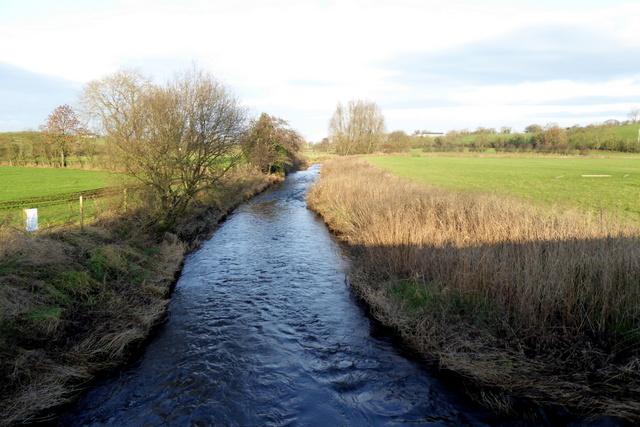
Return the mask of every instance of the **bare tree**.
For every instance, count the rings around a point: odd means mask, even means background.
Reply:
[[[65,104],[56,108],[48,117],[43,131],[43,135],[46,140],[60,156],[62,166],[67,168],[68,158],[72,153],[74,147],[77,143],[78,139],[84,132],[84,127],[73,109],[69,105]]]
[[[161,86],[152,84],[150,80],[136,71],[125,70],[87,84],[81,99],[86,110],[98,124],[109,141],[111,154],[119,167],[150,189],[159,214],[158,220],[163,228],[169,228],[183,212],[198,193],[214,185],[235,165],[241,154],[239,143],[245,129],[246,113],[236,97],[222,84],[207,72],[195,68],[176,76],[171,82]]]
[[[640,109],[636,108],[632,108],[629,113],[628,116],[630,120],[631,124],[636,124],[638,121],[638,116],[640,113]]]
[[[85,87],[81,96],[81,103],[83,111],[87,118],[100,134],[106,135],[111,141],[110,149],[112,155],[118,145],[123,145],[125,141],[136,140],[142,137],[144,126],[144,120],[141,114],[145,97],[152,87],[151,80],[137,71],[125,69],[116,72],[101,79],[89,82]],[[127,168],[126,163],[123,167]]]
[[[335,145],[337,153],[341,155],[362,154],[371,153],[377,150],[384,137],[385,131],[385,122],[384,117],[380,109],[374,102],[358,100],[353,100],[348,103],[346,109],[340,102],[330,121],[329,128],[329,137]]]
[[[312,147],[313,151],[325,153],[334,152],[334,148],[333,145],[328,138],[324,137],[320,142],[315,143]]]
[[[513,130],[513,128],[508,126],[502,126],[500,129],[500,133],[503,134],[511,134]]]

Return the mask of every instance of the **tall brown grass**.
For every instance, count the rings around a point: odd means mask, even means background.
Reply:
[[[424,354],[484,385],[495,386],[509,394],[524,395],[539,402],[559,402],[583,411],[610,412],[632,418],[640,416],[638,357],[640,345],[640,226],[601,213],[597,215],[530,205],[494,195],[450,191],[400,179],[359,159],[335,158],[323,165],[321,179],[309,194],[309,204],[352,249],[354,265],[350,280],[382,320],[398,328]]]

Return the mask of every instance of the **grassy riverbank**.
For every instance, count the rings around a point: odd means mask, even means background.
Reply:
[[[116,207],[81,229],[66,225],[29,234],[7,225],[0,227],[0,359],[0,425],[10,425],[19,421],[34,421],[54,415],[55,408],[74,399],[98,374],[122,364],[147,337],[153,327],[162,321],[175,277],[181,266],[184,254],[197,246],[200,239],[207,236],[226,212],[250,196],[262,190],[278,178],[261,174],[247,168],[239,168],[214,191],[208,194],[168,233],[158,234],[144,227],[146,215],[142,206],[130,202],[126,212]]]
[[[398,329],[407,341],[427,357],[484,387],[479,400],[499,411],[513,411],[513,397],[525,398],[538,404],[562,406],[576,413],[607,414],[640,421],[640,288],[640,226],[602,214],[594,217],[575,210],[535,206],[507,196],[464,192],[433,187],[396,177],[361,160],[338,158],[324,164],[321,179],[309,195],[309,204],[350,247],[354,259],[350,282],[382,321]]]

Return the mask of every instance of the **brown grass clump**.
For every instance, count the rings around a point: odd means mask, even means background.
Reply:
[[[575,211],[558,211],[495,196],[450,191],[400,179],[357,159],[336,158],[323,165],[322,178],[309,195],[309,203],[344,241],[348,242],[355,260],[351,281],[381,319],[399,329],[413,345],[445,367],[509,395],[526,397],[542,404],[561,404],[580,412],[591,412],[640,419],[640,378],[638,353],[640,340],[640,226],[602,215],[594,216]]]
[[[12,242],[12,247],[5,247],[0,269],[0,395],[0,425],[8,425],[20,421],[45,419],[54,413],[42,412],[74,399],[81,386],[91,380],[95,373],[123,362],[134,347],[143,341],[153,326],[162,319],[170,287],[182,260],[183,244],[158,244],[135,235],[124,241],[119,233],[92,232],[98,227],[85,227],[84,232],[69,230],[32,236],[3,233],[3,238]]]

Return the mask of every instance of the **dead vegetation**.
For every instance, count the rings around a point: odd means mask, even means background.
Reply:
[[[482,393],[481,401],[499,411],[513,410],[512,398],[524,398],[541,405],[562,406],[575,413],[619,416],[636,421],[640,420],[640,286],[640,226],[605,216],[541,208],[494,196],[449,191],[403,180],[354,158],[336,158],[324,164],[321,179],[309,195],[309,202],[341,239],[348,243],[354,259],[350,281],[380,319],[399,330],[409,343],[445,368],[455,371],[492,392]]]

